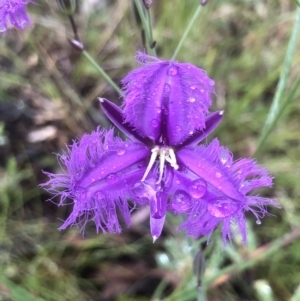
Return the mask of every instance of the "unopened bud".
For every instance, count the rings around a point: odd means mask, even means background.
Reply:
[[[84,49],[84,45],[79,41],[75,39],[69,39],[69,42],[75,50],[82,52]]]
[[[203,6],[206,5],[206,4],[208,0],[200,0],[200,4]]]
[[[75,12],[76,8],[76,0],[56,0],[59,7],[62,12],[67,15],[71,15]]]
[[[149,9],[153,2],[152,0],[143,0],[144,5],[146,9]]]

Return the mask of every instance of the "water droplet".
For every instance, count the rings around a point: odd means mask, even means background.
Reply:
[[[208,212],[213,216],[220,218],[228,217],[229,216],[235,213],[238,209],[238,205],[234,203],[234,201],[226,199],[224,200],[220,199],[222,200],[216,200],[212,202],[208,203],[207,208]]]
[[[149,193],[144,184],[140,182],[138,183],[137,183],[132,187],[131,192],[136,196],[140,198],[147,198],[149,197]]]
[[[182,129],[182,127],[178,125],[175,127],[175,131],[178,132],[180,132]]]
[[[151,123],[152,127],[157,128],[159,125],[159,121],[156,119],[152,119]]]
[[[202,180],[199,179],[192,182],[189,187],[189,192],[192,197],[196,199],[198,199],[205,195],[207,188],[206,182]]]
[[[175,76],[177,73],[177,68],[174,66],[172,66],[168,71],[168,75],[173,76]]]
[[[172,209],[175,211],[179,213],[186,213],[191,209],[192,205],[191,199],[188,193],[185,192],[181,190],[177,190],[174,195],[172,199],[170,204]]]
[[[118,176],[114,173],[110,173],[112,174],[107,175],[106,180],[108,184],[115,184],[118,180]]]
[[[190,89],[195,90],[196,88],[196,86],[190,86]]]
[[[256,220],[256,224],[259,225],[261,224],[261,222],[258,218],[258,220]]]
[[[221,178],[222,176],[223,175],[219,172],[216,172],[215,176],[217,177],[215,178]]]
[[[99,191],[97,191],[95,195],[95,197],[97,201],[101,201],[105,199],[105,196],[103,192]]]
[[[194,97],[190,97],[190,99],[189,97],[187,101],[191,103],[195,102],[196,99]]]
[[[126,150],[124,149],[119,149],[121,150],[117,151],[117,155],[121,156],[125,154]]]
[[[191,135],[195,132],[192,131],[190,131],[189,134]]]
[[[169,114],[169,112],[167,108],[168,107],[163,106],[162,109],[164,114],[167,115]]]
[[[81,202],[85,200],[86,198],[87,190],[85,188],[81,187],[80,187],[76,189],[75,194],[76,201],[81,201]]]
[[[164,88],[164,92],[167,93],[171,92],[170,91],[170,87],[171,88],[169,84],[165,84]]]

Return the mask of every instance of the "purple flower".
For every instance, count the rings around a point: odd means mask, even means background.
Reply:
[[[59,229],[78,224],[83,231],[87,222],[91,220],[95,223],[97,231],[121,232],[119,213],[123,216],[126,226],[130,226],[130,213],[135,207],[150,206],[150,223],[151,233],[155,241],[161,234],[167,211],[185,216],[185,220],[178,228],[185,230],[187,234],[196,237],[204,235],[210,236],[216,227],[221,225],[223,241],[231,240],[234,231],[232,225],[236,225],[242,235],[243,241],[246,242],[245,212],[251,211],[258,221],[267,214],[266,205],[277,205],[272,200],[254,195],[253,191],[265,186],[272,187],[272,177],[252,159],[243,159],[233,162],[232,154],[215,139],[208,145],[198,145],[218,126],[224,113],[219,111],[209,114],[208,108],[211,104],[210,95],[213,91],[213,81],[201,70],[192,65],[174,62],[165,62],[139,53],[138,59],[144,66],[128,74],[123,81],[124,111],[106,99],[100,99],[103,111],[116,127],[123,131],[129,139],[125,141],[113,136],[113,132],[98,129],[91,134],[84,135],[80,141],[73,143],[66,154],[59,157],[64,169],[64,174],[48,174],[50,180],[42,186],[55,195],[60,197],[59,205],[65,205],[73,199],[73,211]]]
[[[6,32],[8,28],[12,25],[17,28],[23,30],[25,27],[30,25],[31,23],[27,14],[26,9],[26,5],[29,3],[34,3],[33,1],[29,0],[0,0],[0,32]]]

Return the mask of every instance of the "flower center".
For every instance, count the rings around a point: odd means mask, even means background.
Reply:
[[[154,164],[158,156],[159,158],[159,176],[158,181],[155,183],[158,184],[161,182],[163,175],[165,164],[166,162],[170,163],[171,167],[173,167],[176,171],[179,167],[176,160],[175,154],[173,149],[169,147],[164,147],[156,146],[150,151],[152,152],[149,163],[141,181],[144,182]]]

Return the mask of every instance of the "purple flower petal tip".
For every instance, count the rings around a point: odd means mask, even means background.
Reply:
[[[23,30],[25,27],[30,26],[31,23],[26,11],[26,6],[30,3],[34,3],[33,1],[29,0],[0,0],[0,32],[5,33],[9,27],[13,26],[21,30]]]
[[[140,53],[135,57],[142,66],[131,72],[124,78],[122,82],[124,86],[124,112],[125,120],[135,127],[139,134],[143,136],[149,137],[156,141],[160,139],[162,134],[166,144],[171,145],[179,144],[196,130],[200,130],[205,128],[205,118],[211,105],[211,95],[214,91],[214,81],[209,78],[204,70],[202,70],[189,63],[180,63],[173,61],[162,61],[144,54]]]

